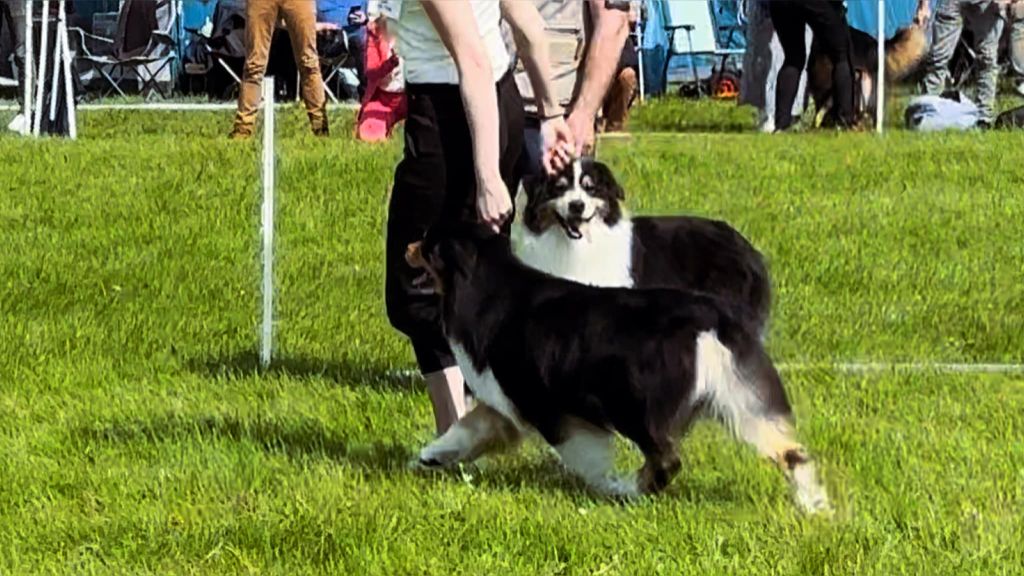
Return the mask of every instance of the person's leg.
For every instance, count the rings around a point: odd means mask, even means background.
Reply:
[[[326,98],[320,68],[320,64],[316,44],[316,3],[308,0],[283,0],[282,9],[286,24],[301,82],[300,91],[314,135],[328,135],[328,122],[326,110]]]
[[[924,69],[925,73],[922,83],[923,89],[926,94],[935,95],[942,93],[946,89],[949,79],[949,65],[963,30],[963,20],[961,0],[939,0],[935,13],[932,28],[932,41],[931,48],[925,59]]]
[[[786,130],[793,124],[792,111],[801,76],[806,64],[806,51],[804,31],[805,23],[800,3],[792,0],[775,0],[770,5],[770,12],[776,32],[784,53],[784,62],[778,73],[776,85],[775,126],[777,130]]]
[[[267,65],[274,26],[278,16],[278,0],[248,0],[246,7],[246,17],[245,34],[246,56],[239,93],[238,106],[234,121],[233,137],[248,137],[252,135],[261,98],[261,86]]]
[[[19,104],[23,104],[24,94],[23,90],[25,81],[25,58],[26,54],[25,37],[25,26],[26,22],[25,5],[24,0],[8,0],[6,4],[8,15],[7,23],[10,27],[10,32],[13,43],[13,49],[14,63],[18,70],[18,81],[17,100]]]
[[[1000,72],[998,60],[999,43],[1004,27],[1004,21],[996,4],[992,3],[984,11],[978,11],[974,8],[971,15],[977,46],[978,77],[977,100],[984,121],[990,124],[994,121],[996,113],[996,100]]]
[[[1024,95],[1024,2],[1017,2],[1009,7],[1011,29],[1010,44],[1011,69],[1012,69],[1017,90],[1022,95]]]
[[[437,434],[443,434],[464,412],[463,380],[441,328],[438,296],[428,275],[409,266],[404,257],[409,244],[421,240],[429,227],[439,219],[445,195],[447,178],[440,124],[433,100],[430,96],[412,91],[409,95],[409,110],[406,127],[404,155],[396,170],[394,187],[389,202],[387,221],[385,281],[385,298],[387,313],[392,326],[409,337],[421,372],[424,376],[433,407]],[[453,87],[454,98],[459,98],[458,88]]]
[[[851,42],[848,25],[842,12],[842,4],[826,0],[807,0],[802,6],[806,18],[815,36],[821,40],[821,44],[832,64],[832,93],[835,104],[837,124],[848,127],[855,124],[853,72],[849,54]],[[805,30],[801,30],[801,35],[805,34]]]
[[[631,68],[625,68],[620,70],[614,79],[604,103],[603,108],[604,117],[606,121],[606,132],[617,132],[624,129],[628,114],[630,104],[637,85],[637,78],[635,70]]]

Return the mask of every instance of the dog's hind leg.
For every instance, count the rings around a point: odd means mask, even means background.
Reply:
[[[797,441],[791,422],[792,414],[778,373],[762,348],[752,338],[750,343],[753,347],[744,354],[744,361],[737,363],[732,351],[720,342],[713,332],[701,333],[697,340],[697,366],[696,393],[699,400],[706,401],[709,409],[737,438],[753,446],[761,456],[775,462],[783,472],[793,489],[796,505],[806,513],[829,513],[831,509],[826,491],[818,480],[814,463],[803,446]]]
[[[668,486],[681,469],[681,463],[676,444],[670,440],[659,442],[655,448],[644,450],[645,462],[637,477],[637,490],[643,494],[655,494],[660,492]]]
[[[561,432],[562,440],[554,445],[564,465],[572,472],[584,480],[589,487],[603,496],[627,498],[637,495],[635,485],[613,477],[614,453],[613,434],[609,431],[597,427],[578,419],[569,419],[564,425]]]
[[[521,432],[516,425],[492,408],[483,403],[479,403],[458,421],[442,436],[424,448],[420,453],[416,464],[425,467],[446,467],[462,462],[470,462],[487,453],[515,444],[521,438]]]

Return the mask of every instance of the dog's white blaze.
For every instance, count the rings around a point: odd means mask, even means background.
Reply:
[[[516,257],[528,266],[561,278],[595,286],[612,287],[632,287],[632,249],[633,235],[632,224],[625,214],[615,226],[609,227],[598,217],[589,223],[590,237],[577,240],[570,240],[559,226],[550,227],[539,235],[532,234],[518,219],[513,228],[513,249]]]
[[[481,372],[477,372],[471,359],[462,346],[453,342],[449,342],[457,363],[462,372],[467,384],[472,391],[477,401],[489,406],[513,423],[519,430],[524,427],[514,405],[505,394],[494,376],[492,371],[488,368]]]
[[[748,428],[757,425],[760,402],[753,393],[753,386],[746,382],[743,376],[737,368],[732,352],[720,341],[715,331],[706,331],[699,334],[696,340],[696,374],[693,403],[708,401],[709,407],[730,429],[733,434],[740,438],[753,438],[757,436],[756,431]]]
[[[584,425],[572,427],[566,440],[555,447],[563,463],[567,468],[585,481],[589,487],[602,494],[612,496],[632,496],[637,494],[635,482],[629,483],[613,477],[611,473],[614,465],[613,438],[611,433]]]

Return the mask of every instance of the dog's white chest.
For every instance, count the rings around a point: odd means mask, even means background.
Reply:
[[[489,406],[501,414],[518,427],[523,428],[517,411],[512,403],[504,393],[493,373],[489,368],[481,372],[477,371],[469,356],[461,345],[450,342],[453,354],[469,388],[473,391],[476,400]]]
[[[595,286],[612,287],[633,287],[633,280],[631,271],[633,234],[632,223],[624,217],[618,224],[610,228],[601,223],[594,222],[589,225],[588,236],[577,240],[568,239],[564,232],[556,226],[548,229],[540,235],[533,235],[520,224],[514,232],[513,243],[515,255],[526,265],[561,278]]]

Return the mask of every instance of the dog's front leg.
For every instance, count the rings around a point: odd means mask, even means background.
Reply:
[[[421,450],[416,465],[429,468],[439,468],[451,466],[458,463],[471,462],[485,454],[516,443],[521,436],[521,432],[516,425],[492,408],[479,402],[472,410],[465,415],[442,436]]]

